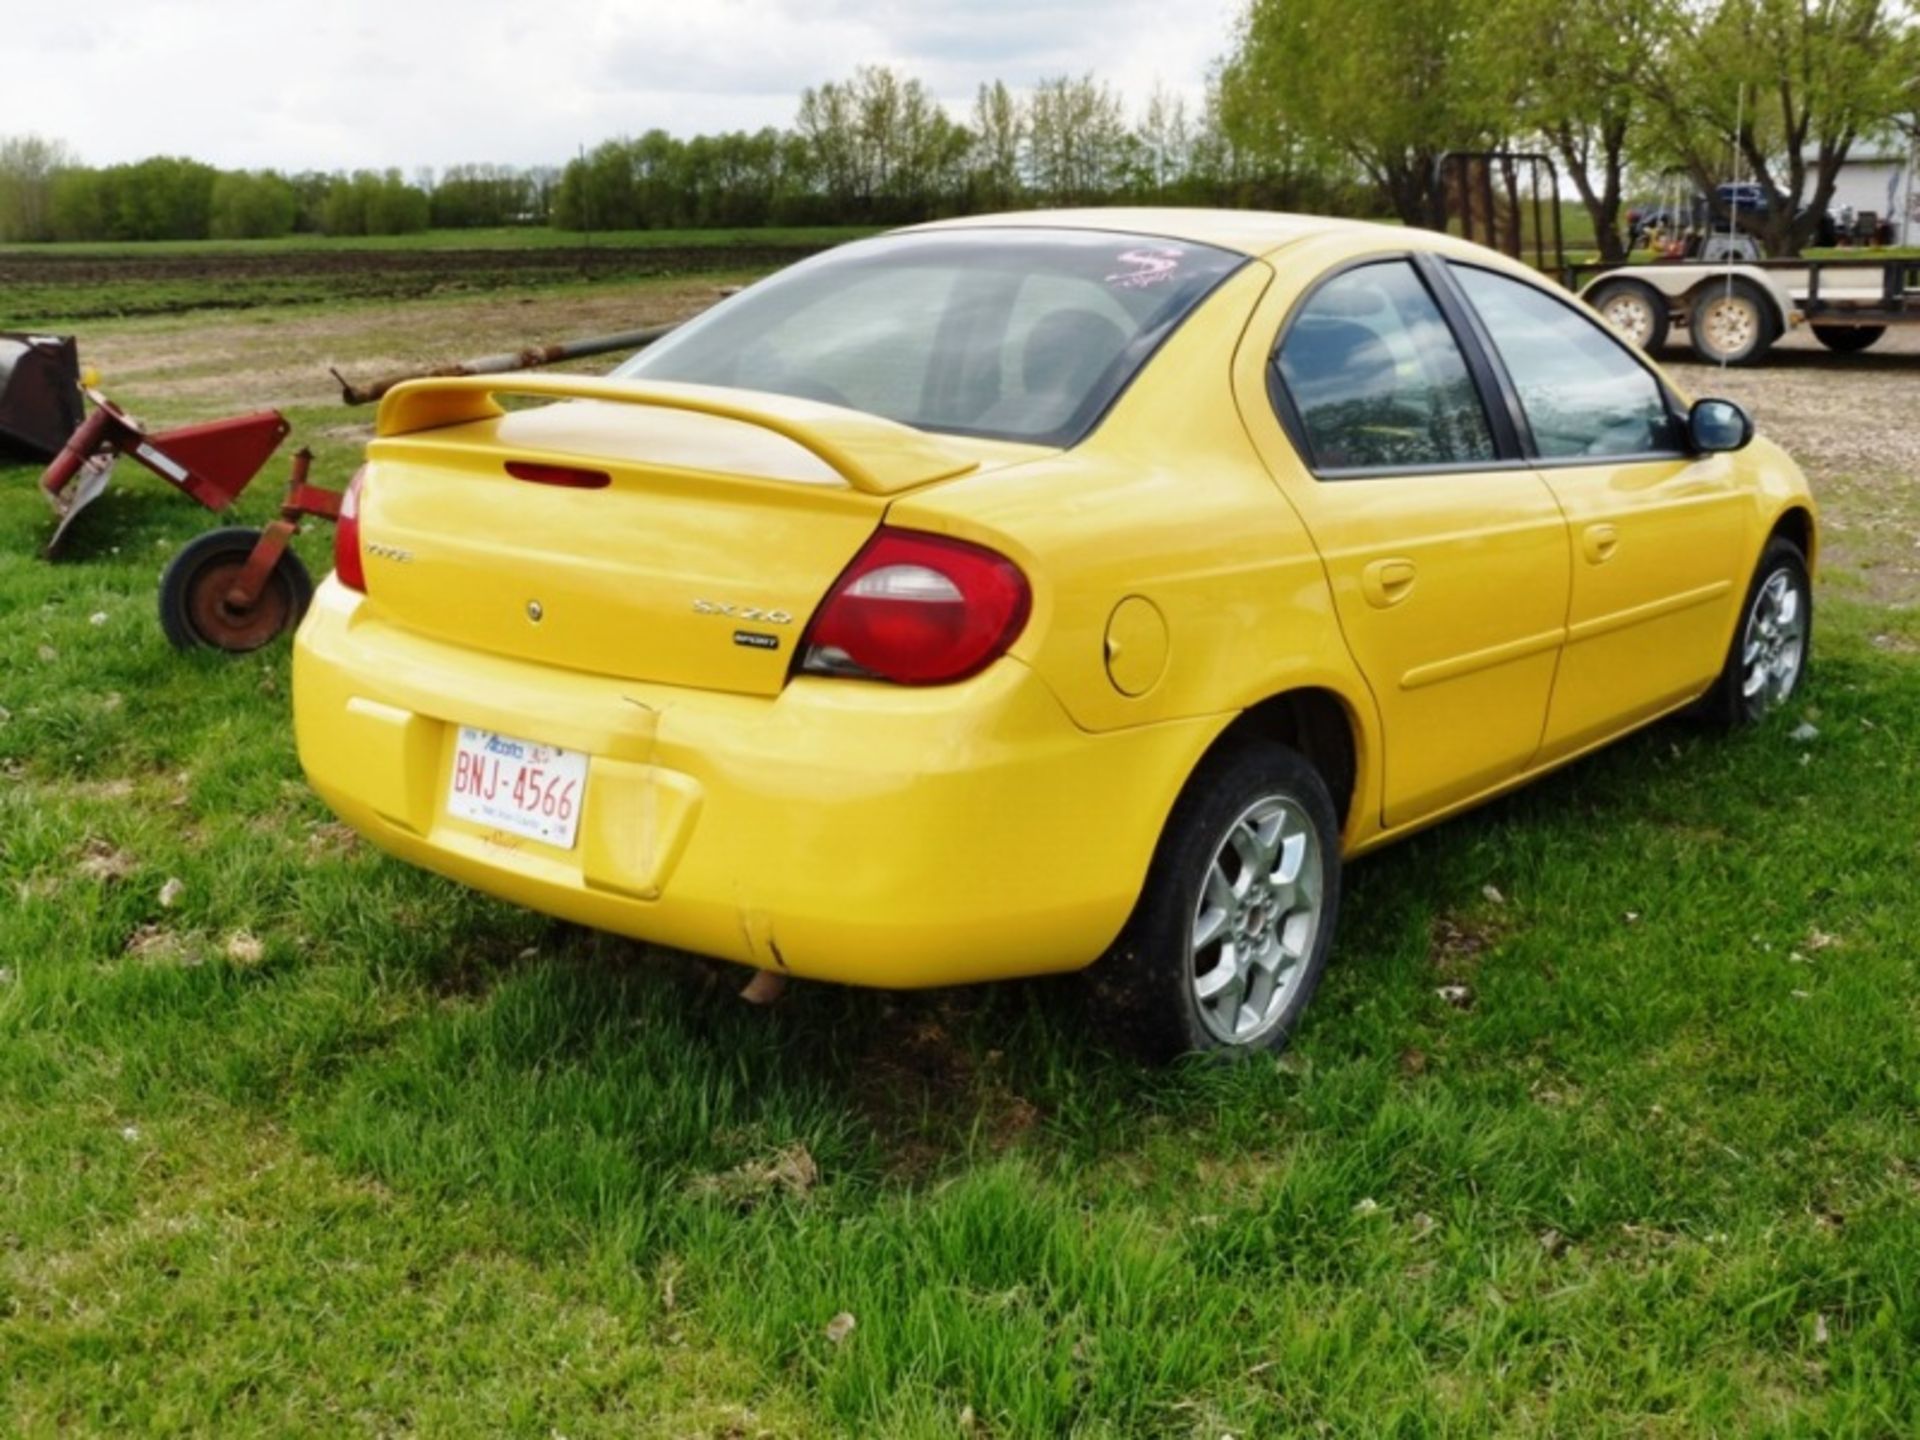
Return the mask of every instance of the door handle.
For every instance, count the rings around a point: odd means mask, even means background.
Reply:
[[[1416,568],[1412,562],[1403,558],[1375,560],[1364,567],[1361,577],[1362,592],[1369,603],[1378,608],[1387,608],[1397,604],[1410,594],[1416,578]]]
[[[1596,564],[1603,563],[1612,557],[1618,545],[1618,535],[1616,527],[1610,524],[1595,524],[1587,527],[1582,533],[1582,551],[1588,562]]]

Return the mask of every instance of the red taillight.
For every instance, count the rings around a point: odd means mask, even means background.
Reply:
[[[509,461],[504,464],[508,474],[520,480],[565,488],[590,489],[607,488],[611,478],[607,472],[576,467],[524,461]]]
[[[1030,589],[1022,572],[1007,558],[972,543],[923,533],[883,528],[876,533],[837,581],[811,623],[801,646],[801,669],[805,672],[878,678],[909,686],[953,682],[973,674],[1004,653],[1018,636],[1030,611]]]
[[[360,525],[359,508],[366,469],[364,465],[354,474],[343,497],[335,528],[334,558],[336,576],[344,586],[363,593],[367,590],[360,540]]]

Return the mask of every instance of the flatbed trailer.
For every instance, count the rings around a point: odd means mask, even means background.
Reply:
[[[1762,260],[1665,260],[1634,265],[1568,261],[1561,229],[1557,169],[1549,156],[1524,152],[1451,152],[1438,160],[1436,193],[1440,198],[1434,226],[1532,263],[1593,306],[1621,335],[1650,352],[1659,352],[1676,326],[1685,328],[1690,346],[1701,359],[1711,364],[1746,365],[1760,361],[1780,337],[1805,324],[1826,348],[1843,354],[1865,350],[1895,325],[1920,325],[1920,259],[1863,252],[1858,257]]]
[[[1686,327],[1690,347],[1706,363],[1745,365],[1760,361],[1780,337],[1805,324],[1829,350],[1847,354],[1868,348],[1893,326],[1920,325],[1920,258],[1857,257],[1708,263],[1676,261],[1621,265],[1566,264],[1561,280],[1602,314],[1620,332],[1649,351],[1659,351],[1676,325]]]

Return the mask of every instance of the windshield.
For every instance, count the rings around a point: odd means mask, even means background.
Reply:
[[[981,229],[892,235],[844,246],[777,274],[717,307],[623,364],[614,375],[769,391],[862,410],[923,429],[1051,445],[1071,445],[1092,427],[1165,337],[1245,257],[1208,246],[1119,233],[1057,230]]]

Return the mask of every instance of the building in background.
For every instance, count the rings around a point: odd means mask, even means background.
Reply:
[[[1864,221],[1869,215],[1874,222],[1891,221],[1891,243],[1897,245],[1920,245],[1920,154],[1920,141],[1896,136],[1883,141],[1866,143],[1841,166],[1829,212],[1839,221],[1850,212]]]

